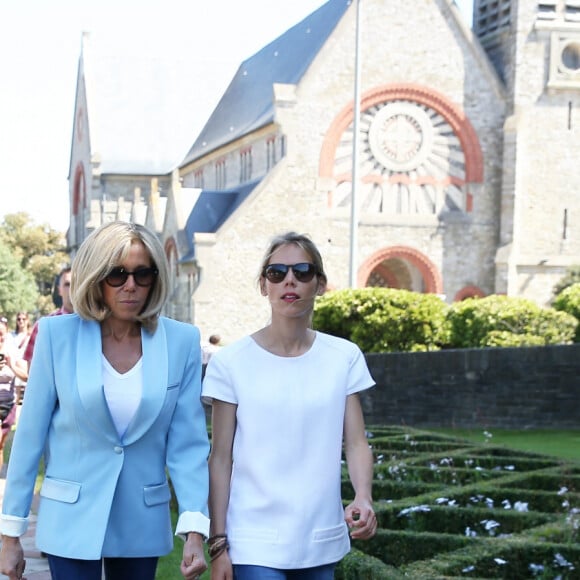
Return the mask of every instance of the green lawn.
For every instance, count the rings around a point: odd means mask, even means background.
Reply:
[[[488,442],[494,445],[500,445],[517,450],[527,451],[559,457],[568,460],[580,461],[580,428],[576,430],[516,430],[494,429],[451,429],[435,428],[430,430],[434,432],[446,434],[454,437],[465,438],[471,441],[482,443]]]

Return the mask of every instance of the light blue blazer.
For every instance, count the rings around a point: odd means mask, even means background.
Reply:
[[[12,448],[2,509],[1,532],[19,536],[26,528],[39,462],[46,448],[49,460],[41,490],[36,535],[37,547],[46,553],[78,559],[97,559],[103,556],[134,557],[162,556],[173,549],[173,536],[170,519],[170,490],[166,473],[167,467],[179,505],[178,532],[198,531],[207,536],[209,528],[207,515],[208,479],[207,460],[209,449],[204,410],[200,399],[201,381],[200,337],[197,327],[162,317],[154,334],[142,330],[143,368],[142,401],[123,438],[119,438],[105,398],[102,377],[102,353],[100,324],[72,314],[41,319],[23,405]]]

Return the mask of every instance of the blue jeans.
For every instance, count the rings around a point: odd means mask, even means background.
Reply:
[[[66,558],[47,554],[52,580],[101,580],[103,565],[106,580],[154,580],[155,576],[158,558],[154,557],[146,558],[104,558],[104,560],[85,560]]]
[[[334,570],[337,564],[330,564],[311,568],[297,569],[278,569],[260,566],[246,565],[233,565],[234,575],[234,580],[334,580]]]

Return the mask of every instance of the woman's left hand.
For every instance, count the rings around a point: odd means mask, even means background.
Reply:
[[[356,499],[345,508],[345,520],[349,528],[352,539],[369,539],[375,535],[377,527],[377,519],[372,506],[372,502],[368,501],[361,501]]]
[[[187,539],[184,545],[183,553],[183,557],[180,568],[183,577],[187,580],[194,580],[200,576],[207,568],[207,565],[203,548],[203,539],[200,534],[192,532],[188,534]]]

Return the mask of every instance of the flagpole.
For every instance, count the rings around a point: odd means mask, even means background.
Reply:
[[[357,283],[357,267],[358,229],[358,204],[357,197],[359,165],[359,130],[360,104],[360,16],[361,0],[356,0],[356,22],[355,45],[354,104],[353,121],[353,140],[352,163],[351,207],[350,228],[350,255],[349,278],[349,286],[356,289]]]

